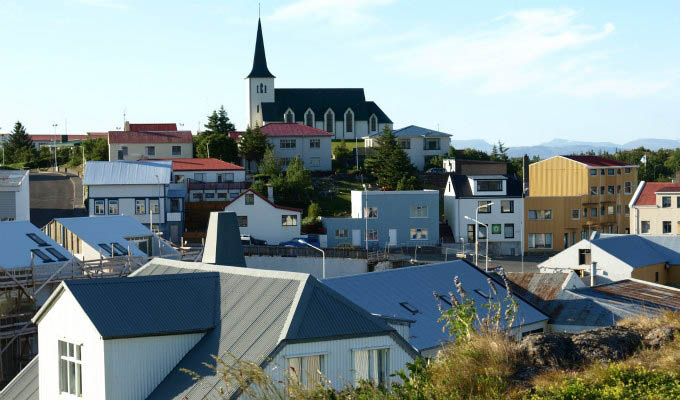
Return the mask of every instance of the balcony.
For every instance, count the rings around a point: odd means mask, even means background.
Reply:
[[[252,182],[248,181],[238,182],[206,182],[196,181],[191,179],[187,179],[187,189],[191,191],[194,190],[206,191],[223,190],[236,190],[243,191],[251,187]]]

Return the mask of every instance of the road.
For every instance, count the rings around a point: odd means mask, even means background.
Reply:
[[[513,256],[491,257],[489,261],[489,268],[491,269],[500,266],[502,266],[506,272],[539,272],[537,265],[547,259],[548,255],[529,255],[524,257],[524,261],[518,256]],[[442,262],[446,259],[450,260],[454,260],[456,256],[454,251],[449,251],[448,257],[442,254],[429,252],[418,253],[417,257],[419,261],[432,262]],[[483,269],[485,265],[484,255],[479,255],[479,267]],[[474,263],[474,257],[470,254],[467,261]]]
[[[82,201],[82,186],[80,178],[59,173],[30,173],[30,194],[31,222],[38,227],[41,228],[54,218],[64,217],[87,216],[85,209],[78,203]]]

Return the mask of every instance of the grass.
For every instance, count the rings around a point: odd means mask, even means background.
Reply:
[[[322,215],[327,216],[349,216],[351,213],[351,190],[362,190],[361,182],[340,180],[333,180],[336,193],[335,195],[325,197],[323,196],[319,196],[313,200],[321,206]]]
[[[364,140],[362,139],[356,142],[352,140],[346,140],[345,143],[346,147],[351,151],[356,147],[360,147],[361,148],[365,147],[364,144]],[[332,146],[332,152],[334,153],[335,148],[341,144],[341,140],[333,140],[331,144]]]

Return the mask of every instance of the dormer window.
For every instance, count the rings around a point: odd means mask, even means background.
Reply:
[[[304,117],[305,121],[305,125],[312,127],[314,126],[314,114],[312,110],[310,109],[309,108],[306,112]]]
[[[369,123],[371,132],[376,132],[377,130],[377,118],[375,115],[371,115]]]
[[[290,108],[289,108],[284,115],[284,119],[285,123],[293,123],[295,122],[295,118],[294,114]]]
[[[354,116],[354,115],[351,109],[348,109],[345,114],[345,131],[349,133],[353,132]]]
[[[492,191],[502,191],[503,187],[502,180],[478,180],[476,181],[477,185],[477,191],[485,191],[483,192]]]

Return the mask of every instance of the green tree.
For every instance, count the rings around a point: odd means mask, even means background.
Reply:
[[[195,153],[197,158],[208,158],[208,154],[212,158],[214,158],[233,163],[240,163],[239,151],[237,143],[230,137],[226,134],[216,133],[202,133],[194,138]]]
[[[415,176],[403,176],[399,181],[396,186],[396,190],[419,190],[423,189],[422,182]]]
[[[305,199],[311,190],[312,187],[311,172],[305,168],[302,159],[298,156],[292,159],[286,170],[285,177],[285,185],[288,199],[292,201]]]
[[[396,188],[400,180],[405,176],[414,175],[416,171],[415,167],[411,164],[407,154],[397,144],[396,138],[391,130],[387,125],[384,129],[383,134],[378,137],[376,141],[377,146],[373,157],[366,160],[366,168],[378,179],[378,184],[382,187]]]
[[[108,144],[106,138],[94,138],[88,137],[83,143],[86,160],[97,161],[108,161]]]
[[[208,123],[203,126],[207,129],[200,134],[206,134],[208,135],[216,133],[225,135],[236,130],[234,124],[230,122],[230,120],[223,106],[221,106],[219,110],[214,110],[212,114],[208,118]]]
[[[431,158],[430,158],[427,164],[424,168],[426,170],[430,168],[442,168],[443,166],[443,157],[439,156],[435,156]]]
[[[507,154],[508,150],[508,149],[503,142],[499,140],[497,148],[498,154],[497,156],[498,160],[503,161],[508,161],[509,158]]]
[[[333,151],[334,159],[337,168],[343,169],[347,167],[348,162],[352,157],[352,152],[346,144],[344,139],[342,139],[339,145],[337,145]]]
[[[27,133],[25,128],[18,120],[4,145],[5,151],[5,158],[11,162],[27,162],[36,158],[37,153],[30,137]]]
[[[461,155],[460,159],[471,160],[491,160],[491,157],[485,152],[474,149],[468,148],[463,151],[462,157]]]
[[[273,151],[268,147],[261,161],[259,167],[259,173],[267,175],[269,177],[273,177],[278,176],[282,174],[282,167],[281,162],[278,158],[274,156]]]
[[[247,128],[246,130],[239,140],[239,149],[240,153],[246,160],[249,165],[251,161],[255,161],[259,163],[262,159],[267,148],[269,148],[269,144],[266,137],[262,132],[258,126],[254,128]]]

